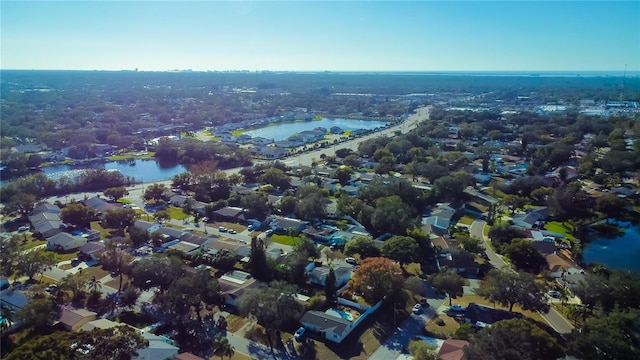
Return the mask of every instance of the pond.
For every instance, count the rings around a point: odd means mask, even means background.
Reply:
[[[150,159],[138,159],[134,160],[101,162],[93,162],[76,165],[60,165],[42,168],[43,173],[50,178],[55,179],[64,176],[68,176],[72,177],[76,176],[85,169],[98,169],[117,170],[125,176],[130,177],[142,182],[153,182],[157,181],[168,180],[176,175],[188,171],[185,167],[179,164],[173,163],[165,163]]]
[[[624,229],[625,233],[613,238],[608,238],[596,235],[591,238],[589,243],[583,251],[583,261],[585,264],[598,263],[614,269],[629,270],[634,270],[640,272],[640,224],[633,224],[627,221],[618,221],[610,218],[609,223],[616,224]]]
[[[243,134],[253,137],[262,137],[268,139],[272,139],[276,141],[284,140],[295,134],[320,127],[328,129],[335,126],[339,127],[344,131],[351,131],[361,129],[369,130],[386,127],[390,122],[370,120],[359,120],[335,118],[322,118],[321,120],[292,122],[282,123],[253,130],[243,132]]]

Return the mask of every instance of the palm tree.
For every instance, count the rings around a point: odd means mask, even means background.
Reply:
[[[94,276],[91,279],[87,280],[86,284],[87,288],[93,292],[96,292],[101,289],[102,285],[100,281]]]
[[[563,288],[560,289],[560,301],[563,309],[569,299],[569,297],[570,293],[569,293],[568,289],[567,289],[563,287]]]
[[[214,340],[214,353],[218,354],[222,360],[226,354],[230,359],[234,355],[235,351],[234,346],[230,344],[228,338],[221,336],[217,336]]]

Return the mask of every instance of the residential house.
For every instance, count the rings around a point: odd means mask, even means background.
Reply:
[[[291,232],[295,235],[299,234],[303,230],[307,227],[307,223],[301,220],[288,218],[278,217],[273,217],[271,220],[269,225],[272,230],[277,233],[284,234]]]
[[[99,262],[101,254],[106,251],[106,245],[101,242],[88,242],[80,247],[79,250],[80,255],[87,261],[92,262]]]
[[[82,201],[84,205],[91,208],[95,211],[96,215],[100,216],[110,210],[122,209],[122,205],[108,202],[107,200],[99,197],[100,196],[96,196],[89,199]]]
[[[422,222],[423,225],[429,224],[433,227],[439,228],[443,230],[448,230],[452,223],[452,219],[457,213],[460,209],[464,208],[464,204],[459,208],[447,203],[437,204],[436,208],[431,212],[430,216],[426,217],[423,217]]]
[[[332,234],[336,231],[335,229],[320,227],[310,226],[306,228],[301,232],[312,240],[318,242],[323,243],[327,243],[331,234]]]
[[[61,232],[63,223],[60,218],[59,214],[50,212],[43,212],[29,216],[29,220],[34,228],[35,232],[39,233],[45,238],[53,236]]]
[[[6,307],[10,308],[12,311],[17,312],[29,302],[29,299],[20,291],[16,290],[16,286],[0,291],[0,303],[3,308]]]
[[[62,252],[68,252],[79,248],[87,243],[87,239],[81,236],[77,236],[66,233],[61,232],[51,237],[47,238],[47,248],[50,250]]]
[[[86,309],[78,309],[71,307],[61,307],[59,316],[56,323],[63,327],[66,331],[79,331],[86,324],[91,321],[96,320],[97,313],[90,311]]]
[[[244,220],[244,209],[239,207],[224,207],[220,209],[213,212],[215,221],[220,221],[237,223],[241,220]]]
[[[241,241],[229,238],[224,239],[220,238],[219,239],[209,242],[207,246],[208,253],[214,255],[223,250],[227,250],[234,253],[240,258],[248,257],[250,253],[251,249],[246,243]]]
[[[466,251],[449,250],[438,255],[436,262],[438,269],[442,269],[445,268],[454,272],[475,275],[480,274],[480,264],[475,261],[474,255]]]
[[[473,303],[469,303],[464,313],[465,322],[477,327],[489,327],[493,324],[499,321],[512,319],[515,318],[522,318],[522,314],[507,311]]]
[[[327,277],[329,275],[330,269],[328,266],[317,266],[313,261],[305,270],[306,273],[310,282],[311,283],[320,286],[325,286]],[[348,283],[351,278],[354,267],[350,265],[336,265],[332,266],[336,279],[336,288],[340,288]]]
[[[169,339],[165,337],[156,335],[146,331],[141,334],[143,338],[149,342],[149,346],[145,348],[137,350],[138,355],[132,358],[132,360],[172,360],[179,352],[179,348]]]
[[[140,220],[136,220],[133,225],[133,226],[146,232],[150,235],[155,232],[160,230],[161,226],[159,223],[155,222],[144,221]]]
[[[447,339],[442,344],[438,353],[438,360],[464,360],[464,348],[470,345],[469,341],[452,339]]]
[[[361,315],[354,318],[353,313],[348,313],[343,310],[339,311],[335,309],[330,309],[324,312],[312,310],[305,313],[300,320],[301,324],[306,328],[321,335],[328,340],[336,343],[340,343],[366,318],[381,306],[382,300],[370,308],[342,298],[338,298],[338,304],[350,307],[358,310]]]
[[[29,216],[31,216],[43,213],[50,213],[61,214],[61,209],[56,205],[48,203],[43,203],[37,207],[31,212]]]
[[[259,283],[248,273],[238,270],[234,270],[223,275],[218,280],[222,297],[225,304],[236,307],[236,309],[239,305],[239,297],[249,289],[264,286],[264,284]]]

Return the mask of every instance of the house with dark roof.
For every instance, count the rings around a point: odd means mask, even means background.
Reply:
[[[237,258],[243,258],[249,256],[251,250],[250,246],[245,243],[235,239],[227,238],[219,238],[212,241],[207,244],[207,253],[214,255],[221,251],[226,250],[230,251],[236,254]]]
[[[272,230],[277,233],[283,234],[287,233],[291,231],[294,234],[298,234],[307,227],[307,223],[301,220],[281,217],[273,217],[270,222],[269,225]]]
[[[522,314],[507,311],[473,303],[469,303],[464,313],[465,322],[477,327],[489,327],[493,324],[499,321],[512,319],[515,318],[522,318]]]
[[[342,311],[338,311],[332,308],[325,311],[326,312],[312,310],[305,313],[300,320],[301,324],[309,330],[318,334],[328,340],[336,343],[340,343],[366,318],[378,309],[382,305],[382,300],[370,307],[364,306],[346,299],[338,298],[338,306],[355,308],[360,315],[354,317],[351,312]]]
[[[34,210],[28,215],[31,216],[43,213],[50,213],[61,214],[61,209],[56,205],[48,203],[44,203],[33,209]]]
[[[229,207],[224,207],[213,212],[214,220],[219,221],[233,222],[235,223],[241,221],[239,220],[244,220],[244,209],[239,207],[231,207],[227,206]]]
[[[139,229],[143,230],[149,234],[149,235],[156,231],[160,230],[161,225],[159,223],[140,220],[136,220],[133,225],[135,227]]]
[[[60,232],[53,236],[46,239],[47,241],[47,249],[55,251],[68,252],[79,248],[87,243],[87,239],[85,237],[72,235],[68,233]]]
[[[28,217],[35,231],[41,234],[45,238],[53,236],[61,232],[63,223],[58,213],[46,212],[41,212]]]
[[[306,270],[306,274],[310,282],[311,283],[320,286],[325,286],[326,281],[328,274],[329,276],[330,268],[327,266],[316,266],[313,262],[309,264]],[[351,277],[354,267],[350,265],[336,265],[332,266],[336,279],[336,288],[340,288],[348,283]]]
[[[114,210],[122,208],[121,204],[116,204],[108,202],[107,200],[99,197],[100,196],[96,196],[89,199],[82,201],[84,205],[91,208],[95,210],[96,214],[99,216],[105,213],[110,210]]]
[[[231,306],[238,307],[238,300],[248,289],[266,286],[266,284],[259,283],[248,273],[239,270],[235,270],[225,274],[218,279],[220,290],[224,303]]]
[[[449,249],[445,252],[440,253],[437,258],[436,262],[438,269],[445,269],[460,273],[476,275],[480,273],[480,264],[475,261],[475,256],[467,251],[461,251]]]
[[[100,255],[106,251],[106,245],[101,242],[89,242],[79,247],[79,253],[86,259],[93,261],[99,261]]]

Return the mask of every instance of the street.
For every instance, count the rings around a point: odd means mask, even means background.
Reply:
[[[489,259],[489,261],[495,268],[502,269],[511,269],[511,267],[504,261],[500,255],[496,254],[488,243],[488,239],[483,232],[486,222],[481,220],[476,219],[472,224],[470,228],[470,234],[483,240],[485,251]],[[539,313],[553,329],[561,335],[569,334],[574,329],[573,325],[561,315],[560,315],[552,306],[547,314]]]

